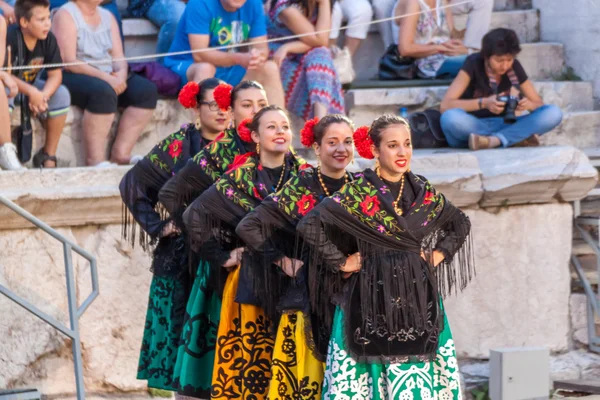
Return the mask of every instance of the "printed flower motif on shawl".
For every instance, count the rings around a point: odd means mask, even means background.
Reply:
[[[305,216],[309,211],[313,209],[316,203],[316,200],[312,194],[308,195],[303,195],[301,198],[296,204],[298,208],[298,212],[303,216]]]
[[[181,154],[182,150],[182,146],[183,144],[181,140],[174,140],[169,146],[169,154],[175,161]]]
[[[364,200],[360,203],[361,208],[364,214],[370,217],[374,216],[380,209],[380,202],[377,196],[371,196],[367,195]]]

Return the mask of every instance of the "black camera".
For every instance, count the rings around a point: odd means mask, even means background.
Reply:
[[[521,98],[520,96],[502,95],[497,97],[497,100],[505,103],[505,109],[504,122],[508,124],[515,123],[517,121],[516,112],[517,107],[519,102]]]

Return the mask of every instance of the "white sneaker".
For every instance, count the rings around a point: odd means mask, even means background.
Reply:
[[[0,168],[11,171],[23,171],[27,169],[23,166],[22,166],[18,159],[17,154],[17,148],[13,143],[9,142],[4,144],[5,145],[0,146]]]
[[[134,165],[138,162],[142,160],[145,157],[142,155],[132,155],[130,159],[130,165]]]
[[[109,168],[118,166],[118,165],[109,161],[103,161],[93,166],[95,168]]]

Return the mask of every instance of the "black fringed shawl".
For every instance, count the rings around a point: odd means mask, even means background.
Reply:
[[[181,215],[187,206],[221,177],[224,172],[228,170],[237,155],[246,153],[255,150],[255,144],[243,142],[234,129],[229,129],[189,160],[183,168],[163,186],[159,193],[159,199],[169,213],[180,222]]]
[[[396,197],[374,171],[367,169],[339,192],[324,200],[296,226],[311,250],[310,265],[323,266],[337,272],[351,253],[341,249],[339,243],[353,242],[361,255],[362,269],[349,279],[344,290],[342,303],[345,313],[345,336],[349,351],[358,361],[375,362],[402,362],[435,358],[439,335],[443,329],[444,313],[440,298],[457,286],[463,289],[474,274],[473,262],[469,237],[470,223],[468,217],[455,207],[424,178],[410,172],[406,174],[404,197],[411,194],[415,198],[399,217],[392,208]],[[336,295],[334,286],[325,281],[320,291],[311,291],[311,300],[316,310],[323,310],[322,303],[327,303]],[[434,249],[445,254],[445,260],[435,268],[420,256],[422,249],[429,260]],[[310,287],[319,283],[310,280]]]
[[[289,310],[299,310],[305,314],[306,326],[311,331],[307,338],[313,338],[309,345],[320,359],[324,358],[329,337],[329,331],[320,330],[326,326],[321,323],[310,312],[307,282],[308,276],[308,268],[299,268],[294,280],[281,273],[280,269],[273,264],[285,256],[309,263],[302,253],[302,245],[296,234],[296,225],[302,218],[327,196],[318,178],[317,171],[310,168],[302,171],[296,177],[289,180],[280,191],[269,196],[237,225],[236,234],[245,242],[252,257],[263,257],[264,264],[254,271],[255,288],[265,294],[262,303],[267,315],[275,321],[279,313]],[[323,180],[329,192],[334,193],[344,185],[346,178],[334,179],[323,175]],[[348,174],[349,180],[353,177]]]
[[[228,259],[228,255],[231,250],[245,245],[235,234],[235,228],[248,212],[252,211],[265,198],[274,191],[279,179],[282,168],[270,170],[261,166],[255,153],[247,153],[242,155],[238,155],[230,166],[230,170],[191,204],[183,215],[183,220],[191,240],[193,249],[198,249],[210,243],[214,243],[213,247],[210,252],[212,257],[219,256],[219,262],[212,262],[215,277],[223,274],[222,263]],[[259,305],[260,301],[254,297],[253,280],[249,268],[244,268],[248,263],[261,262],[263,260],[253,260],[244,252],[236,301],[242,303]],[[285,158],[283,183],[297,174],[298,170],[305,162],[290,151]],[[222,282],[222,278],[216,277],[217,281]],[[207,251],[203,249],[203,255]]]
[[[158,200],[158,192],[164,184],[185,165],[187,161],[209,143],[193,125],[189,124],[183,127],[160,142],[140,161],[129,170],[122,180],[119,187],[123,201],[122,224],[122,234],[133,246],[137,241],[146,251],[159,240],[164,225],[170,220]],[[184,249],[184,242],[182,238],[166,238],[160,241],[154,252],[155,258],[152,268],[154,273],[160,275],[174,273],[178,266],[170,265],[176,261],[165,255]]]

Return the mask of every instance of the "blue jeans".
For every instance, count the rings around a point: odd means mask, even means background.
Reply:
[[[121,15],[119,11],[115,0],[114,0],[109,3],[101,6],[110,12],[116,19],[120,32],[121,36],[121,40],[124,41],[124,38],[122,28],[122,22]],[[59,8],[70,0],[50,0],[50,11]]]
[[[450,147],[459,148],[468,148],[468,135],[475,134],[486,136],[496,136],[501,142],[503,147],[508,147],[520,142],[535,134],[541,135],[550,131],[560,124],[562,120],[562,112],[559,107],[552,105],[544,105],[527,115],[519,117],[514,124],[505,124],[503,117],[478,118],[461,109],[452,109],[445,112],[441,118],[441,126]]]
[[[185,9],[186,4],[179,0],[155,0],[146,13],[146,17],[155,25],[160,28],[157,44],[157,53],[164,53],[168,52],[175,35],[176,29],[179,21]],[[162,58],[160,60],[162,63]]]
[[[436,73],[436,78],[446,79],[455,78],[458,74],[461,69],[463,64],[467,57],[466,55],[460,56],[450,57],[445,60]]]

